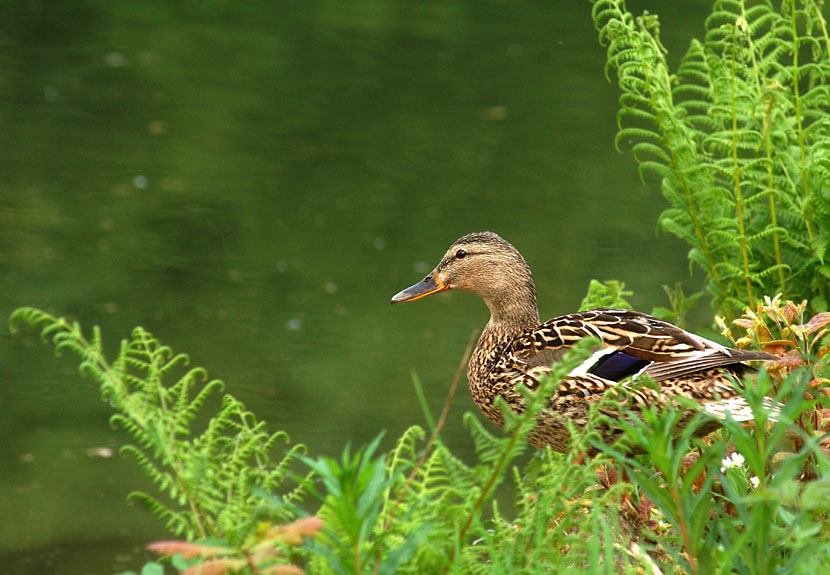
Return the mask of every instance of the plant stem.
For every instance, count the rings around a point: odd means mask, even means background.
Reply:
[[[671,497],[675,504],[675,511],[684,547],[687,553],[692,574],[697,575],[699,571],[696,554],[691,553],[691,541],[689,535],[680,495],[677,491],[676,482],[669,480],[669,492]],[[665,477],[671,477],[670,473]]]
[[[747,301],[754,301],[752,290],[749,266],[749,253],[745,228],[743,195],[741,188],[740,165],[738,155],[737,111],[736,76],[736,60],[739,49],[738,40],[739,29],[736,24],[733,34],[733,51],[731,61],[731,90],[732,112],[732,149],[734,192],[736,203],[735,207],[739,230],[739,235],[747,296]]]
[[[800,46],[797,25],[797,12],[794,0],[792,0],[791,19],[791,30],[793,42],[793,90],[800,156],[800,165],[803,189],[803,201],[800,205],[804,211],[804,222],[811,245],[814,239],[814,233],[812,227],[812,210],[809,203],[810,195],[810,188],[806,162],[806,151],[804,131],[802,121],[800,89],[799,90],[800,72],[798,58]]]
[[[770,193],[768,198],[769,202],[770,224],[774,231],[772,235],[776,265],[778,272],[778,291],[782,294],[782,298],[786,299],[786,286],[784,272],[784,267],[781,255],[779,235],[777,229],[776,201],[775,194],[779,191],[774,189],[773,170],[772,118],[775,101],[771,93],[766,96],[766,105],[764,106],[763,125],[764,140],[766,159],[767,189]],[[746,36],[748,49],[752,62],[753,75],[757,92],[759,98],[764,98],[764,88],[756,56],[756,49],[752,39],[752,35],[749,31]],[[748,21],[744,3],[742,4],[741,11],[743,19]]]
[[[677,178],[686,199],[688,213],[692,221],[695,236],[708,264],[707,271],[715,281],[723,297],[727,297],[728,293],[716,266],[700,221],[692,192],[692,186],[686,177],[686,173],[677,154],[678,147],[673,146],[667,135],[672,132],[667,125],[674,119],[670,116],[667,118],[665,113],[661,113],[656,96],[657,92],[666,99],[668,109],[675,111],[672,99],[671,82],[667,69],[664,74],[659,74],[652,68],[648,57],[641,55],[640,61],[649,72],[642,75],[647,87],[650,108],[654,110],[658,126],[663,135],[663,145],[670,154],[672,169]],[[639,30],[640,36],[644,35],[648,38],[651,45],[651,50],[656,54],[662,54],[660,45],[647,28],[641,25]],[[651,77],[665,77],[665,83],[662,87],[656,86],[651,81]],[[686,137],[687,150],[694,150],[696,146]],[[697,157],[692,153],[692,165],[696,167],[699,162]],[[665,56],[660,56],[660,61],[666,69]],[[637,37],[632,30],[630,33],[633,37]],[[625,21],[620,13],[620,20]],[[684,138],[687,130],[683,129]]]

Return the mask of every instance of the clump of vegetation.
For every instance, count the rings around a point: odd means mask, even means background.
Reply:
[[[121,450],[133,455],[167,498],[134,494],[173,531],[185,535],[188,541],[156,543],[152,548],[165,554],[178,554],[173,565],[183,572],[248,573],[275,573],[287,566],[281,540],[296,527],[271,528],[269,536],[261,536],[263,519],[271,525],[300,520],[312,510],[322,523],[315,524],[314,541],[292,551],[294,566],[306,562],[314,573],[536,572],[542,564],[566,572],[581,572],[587,566],[603,566],[619,553],[602,545],[626,535],[616,511],[623,485],[597,490],[594,468],[579,463],[599,435],[590,429],[573,433],[572,452],[564,455],[550,451],[520,469],[516,462],[529,448],[525,439],[562,375],[583,361],[592,349],[589,341],[575,349],[536,394],[524,389],[527,410],[520,417],[503,404],[508,434],[494,434],[469,413],[466,418],[476,449],[477,460],[469,465],[454,455],[439,437],[444,417],[435,422],[429,413],[430,433],[412,426],[388,453],[377,453],[378,441],[352,455],[347,447],[340,458],[308,458],[297,444],[278,460],[267,460],[274,439],[241,405],[226,395],[219,412],[193,440],[188,425],[203,404],[206,393],[220,384],[209,382],[189,401],[184,392],[203,371],[197,368],[178,375],[173,368],[188,361],[137,328],[111,364],[105,359],[98,329],[89,341],[78,325],[36,309],[21,308],[12,315],[12,325],[22,321],[42,329],[42,337],[53,342],[59,351],[70,350],[81,358],[82,372],[94,379],[118,413],[115,417],[136,439]],[[508,515],[500,510],[496,489],[512,481],[518,513]],[[286,490],[287,469],[302,462],[313,475],[295,474],[298,485]],[[618,557],[633,569],[648,556]],[[315,509],[304,509],[303,499],[310,494],[319,501]],[[228,417],[225,406],[233,404],[244,417]],[[234,474],[222,471],[236,465]],[[464,371],[459,369],[454,386]]]
[[[111,362],[105,356],[100,331],[95,327],[89,340],[83,335],[80,325],[33,308],[20,308],[10,317],[12,332],[19,321],[42,327],[42,338],[54,343],[57,354],[69,350],[80,357],[80,372],[99,384],[102,396],[113,408],[112,424],[125,430],[133,441],[121,448],[122,454],[131,456],[156,486],[158,493],[133,492],[128,497],[134,502],[145,507],[165,522],[167,529],[188,539],[222,537],[233,543],[242,542],[256,527],[256,511],[262,507],[262,492],[284,491],[279,505],[271,505],[271,519],[278,521],[293,517],[283,509],[302,497],[302,489],[284,490],[292,462],[306,450],[301,444],[290,446],[285,432],[270,433],[243,404],[227,393],[219,399],[219,407],[202,428],[194,423],[205,407],[224,388],[221,380],[209,379],[204,368],[188,368],[189,358],[163,345],[144,329],[134,328],[131,339],[122,341],[117,358]]]
[[[830,485],[825,413],[815,396],[830,393],[827,363],[830,346],[827,336],[830,314],[822,313],[804,322],[805,301],[800,306],[774,298],[749,309],[733,324],[745,333],[737,340],[740,345],[758,344],[769,352],[776,352],[781,358],[759,373],[743,392],[756,417],[751,428],[729,418],[723,423],[724,429],[704,440],[695,442],[689,432],[696,427],[677,429],[679,414],[671,410],[645,412],[642,419],[633,418],[620,422],[628,440],[648,457],[636,457],[614,446],[602,447],[626,472],[641,499],[645,497],[660,519],[670,525],[670,538],[657,540],[657,547],[675,560],[672,567],[686,573],[738,573],[809,572],[830,567],[829,504],[825,497]],[[773,425],[763,401],[771,394],[783,406]]]
[[[433,572],[513,573],[568,572],[612,573],[649,571],[699,573],[725,569],[748,573],[807,570],[830,566],[830,539],[818,536],[830,530],[828,489],[824,410],[816,407],[816,398],[827,395],[828,313],[805,320],[802,306],[774,299],[746,313],[735,325],[747,333],[737,341],[781,351],[782,359],[743,392],[757,413],[754,429],[727,419],[723,432],[704,441],[693,437],[704,416],[678,431],[679,412],[670,407],[617,422],[626,432],[622,445],[606,446],[595,429],[605,421],[597,411],[585,431],[574,431],[570,454],[545,452],[522,467],[515,462],[527,448],[525,438],[560,378],[590,352],[589,341],[565,360],[537,394],[525,390],[528,412],[516,416],[505,406],[507,436],[495,436],[472,416],[467,417],[479,461],[464,464],[440,440],[440,419],[428,435],[418,426],[407,431],[388,454],[377,454],[378,440],[351,456],[347,448],[340,459],[305,457],[297,445],[274,464],[265,459],[272,438],[245,411],[247,426],[227,417],[229,397],[198,439],[189,440],[185,422],[194,417],[203,392],[186,401],[183,392],[202,370],[191,370],[167,383],[172,366],[186,361],[138,329],[111,365],[102,357],[100,336],[85,340],[78,326],[33,309],[19,309],[12,318],[43,327],[43,336],[81,355],[82,371],[94,377],[138,443],[124,447],[162,490],[179,495],[166,502],[144,494],[148,508],[194,542],[160,542],[150,547],[166,555],[178,554],[174,565],[185,573],[300,573],[298,565],[287,562],[286,544],[298,545],[303,535],[317,538],[292,553],[319,573],[412,573]],[[266,490],[261,485],[270,478],[284,478],[289,461],[303,460],[315,475],[288,492],[275,479]],[[770,391],[786,402],[777,422],[770,429],[762,398]],[[495,488],[511,481],[516,510],[507,515],[499,506]],[[318,518],[300,519],[300,493],[311,493],[319,500]],[[589,465],[582,464],[580,455],[594,446],[601,454]],[[620,482],[608,456],[626,472],[632,483]],[[262,523],[263,516],[296,522],[282,527]],[[235,475],[221,472],[230,464],[252,467]],[[220,510],[219,494],[232,504]],[[199,525],[211,528],[207,535],[194,530]],[[258,442],[250,439],[250,428],[257,429]],[[630,455],[632,444],[646,456]]]
[[[780,293],[792,301],[808,300],[811,311],[827,311],[830,294],[830,263],[826,260],[830,231],[830,67],[830,42],[820,0],[784,0],[779,11],[767,0],[716,0],[706,23],[705,40],[693,40],[676,73],[670,71],[660,39],[658,18],[647,13],[637,18],[627,11],[624,0],[595,0],[592,18],[607,49],[606,73],[616,71],[621,91],[617,145],[629,144],[642,174],[652,172],[660,178],[663,194],[672,206],[660,216],[660,226],[690,244],[689,263],[705,270],[708,290],[721,316],[732,318],[762,295]]]
[[[547,450],[520,466],[518,457],[529,448],[524,440],[560,378],[590,354],[592,342],[586,341],[568,356],[537,393],[524,390],[527,412],[516,416],[504,405],[507,435],[495,435],[471,415],[466,416],[478,459],[470,465],[458,459],[439,438],[443,417],[427,432],[418,426],[408,430],[388,453],[378,453],[378,440],[351,456],[348,447],[339,459],[306,457],[298,445],[273,464],[264,459],[273,438],[243,410],[245,426],[226,416],[230,398],[192,444],[184,422],[195,415],[199,401],[184,401],[182,391],[200,370],[191,370],[167,383],[173,365],[186,361],[138,329],[111,365],[102,357],[100,336],[85,340],[78,326],[37,310],[19,309],[11,319],[42,327],[43,336],[80,355],[83,371],[94,377],[138,443],[125,448],[162,490],[179,495],[165,502],[145,494],[149,509],[190,540],[154,543],[150,548],[175,558],[173,565],[184,573],[298,573],[303,562],[315,573],[600,573],[809,572],[830,567],[830,508],[825,411],[818,401],[830,392],[827,366],[829,313],[805,319],[805,306],[772,298],[734,322],[742,345],[757,343],[782,357],[742,392],[757,413],[754,428],[727,419],[721,432],[704,440],[695,438],[695,430],[706,422],[703,414],[680,430],[681,411],[668,407],[610,423],[597,409],[585,430],[572,430],[571,452],[562,454]],[[281,482],[292,462],[310,467],[313,477],[298,476],[299,486],[287,491]],[[608,423],[621,426],[626,432],[619,445],[604,445],[597,430]],[[773,426],[762,399],[773,393],[784,406]],[[503,512],[496,491],[503,484],[514,493],[515,511]],[[253,469],[234,475],[223,473],[228,459]],[[593,448],[601,453],[586,466],[581,455]],[[311,494],[319,504],[303,503],[299,494]],[[207,536],[193,530],[195,525],[211,526]],[[219,493],[232,504],[221,510]],[[250,440],[250,428],[257,429],[257,441]],[[620,468],[630,481],[620,481]],[[310,511],[318,517],[302,519]]]
[[[590,340],[568,354],[535,393],[522,388],[527,409],[519,416],[502,404],[507,434],[493,433],[469,413],[465,419],[477,452],[475,462],[463,462],[441,441],[441,429],[465,362],[461,363],[444,409],[437,422],[425,407],[426,428],[413,426],[384,454],[377,441],[337,458],[308,456],[301,445],[289,445],[283,433],[271,433],[233,397],[224,395],[214,415],[200,427],[195,422],[223,386],[138,327],[112,362],[107,361],[97,328],[88,340],[78,325],[33,308],[17,309],[10,321],[40,328],[44,339],[79,355],[82,373],[95,380],[133,442],[121,450],[133,456],[158,489],[158,494],[131,494],[184,539],[151,544],[180,572],[269,574],[310,572],[340,574],[472,573],[476,574],[619,573],[811,573],[830,570],[830,409],[828,267],[824,260],[830,227],[830,134],[828,78],[830,43],[819,3],[784,1],[779,12],[766,1],[717,0],[703,42],[693,42],[676,75],[669,73],[655,16],[632,17],[621,0],[596,0],[593,18],[608,49],[608,69],[616,69],[622,88],[619,142],[631,140],[642,170],[657,172],[671,207],[660,217],[661,226],[690,242],[690,262],[706,272],[723,336],[739,346],[756,346],[780,357],[739,388],[756,415],[752,428],[727,419],[720,431],[701,439],[694,432],[707,422],[702,414],[679,426],[682,411],[671,405],[612,422],[596,408],[584,430],[572,428],[569,454],[543,450],[524,464],[525,439],[561,377],[590,354]],[[622,282],[593,283],[583,306],[627,307]],[[679,288],[668,291],[672,305],[660,315],[681,320],[696,296],[687,298]],[[621,426],[625,433],[616,445],[606,445],[598,431],[609,425]],[[773,395],[783,406],[773,422],[766,398]],[[160,573],[164,567],[155,562],[145,565],[144,573]],[[505,506],[498,489],[513,496],[513,507]],[[587,464],[582,454],[600,452]]]

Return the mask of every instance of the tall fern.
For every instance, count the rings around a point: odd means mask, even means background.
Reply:
[[[168,529],[189,539],[210,537],[223,538],[236,545],[249,533],[256,518],[254,510],[264,502],[257,492],[276,490],[286,478],[291,464],[306,449],[301,445],[288,446],[288,437],[282,432],[268,433],[264,424],[229,394],[224,396],[217,412],[198,434],[192,424],[207,400],[223,389],[222,381],[209,378],[203,368],[187,369],[188,357],[162,345],[141,327],[133,329],[131,339],[122,341],[118,357],[111,363],[105,358],[99,329],[94,327],[91,340],[84,336],[79,325],[34,308],[19,308],[9,318],[12,331],[20,321],[41,329],[42,340],[52,340],[58,353],[68,350],[80,357],[80,372],[98,382],[104,400],[108,401],[116,412],[110,420],[133,437],[133,443],[123,446],[121,452],[133,457],[159,490],[160,495],[134,491],[129,497],[164,520]],[[282,504],[300,497],[300,490],[280,497]],[[289,519],[289,506],[283,506],[280,520]]]
[[[830,227],[830,43],[820,1],[786,0],[777,11],[768,0],[717,0],[706,22],[705,41],[693,41],[675,73],[669,70],[656,16],[645,14],[637,18],[627,11],[624,0],[595,0],[592,15],[602,43],[607,44],[606,74],[616,69],[621,93],[617,145],[628,141],[641,171],[659,175],[663,194],[671,206],[660,215],[659,226],[690,244],[689,260],[707,273],[707,286],[721,315],[733,318],[743,306],[764,294],[783,293],[788,299],[809,299],[813,311],[826,311],[830,297],[830,263],[826,259]]]

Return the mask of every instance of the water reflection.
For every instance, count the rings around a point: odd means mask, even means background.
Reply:
[[[261,417],[319,453],[337,454],[347,440],[360,444],[386,428],[388,441],[423,420],[410,380],[416,370],[437,412],[470,334],[486,321],[486,308],[470,294],[445,293],[422,305],[389,309],[389,295],[423,275],[451,241],[469,231],[492,229],[517,245],[533,267],[545,318],[576,308],[591,277],[623,279],[635,292],[642,309],[664,302],[659,285],[687,278],[685,247],[654,234],[656,216],[664,205],[655,186],[639,184],[631,159],[614,151],[616,92],[603,76],[603,49],[597,46],[587,3],[553,9],[549,2],[404,2],[235,4],[105,4],[68,0],[60,3],[6,2],[0,28],[0,126],[0,253],[1,317],[20,305],[38,305],[102,328],[111,353],[134,325],[142,325],[221,379]],[[0,516],[17,519],[0,523],[0,552],[11,573],[100,573],[140,564],[136,548],[163,533],[155,521],[123,503],[126,492],[144,485],[132,461],[86,456],[90,448],[117,449],[125,437],[107,427],[109,411],[69,358],[58,361],[32,336],[2,336],[0,479]],[[705,12],[690,20],[687,2],[660,6],[666,44],[678,51],[699,28]],[[461,412],[475,409],[467,393],[458,393],[446,433],[447,442],[468,455],[471,442],[461,424]]]

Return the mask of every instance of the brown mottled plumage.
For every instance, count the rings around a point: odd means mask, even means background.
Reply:
[[[628,388],[628,408],[661,404],[674,395],[695,399],[704,410],[716,418],[724,418],[727,410],[735,420],[752,420],[752,411],[731,382],[733,376],[739,378],[748,368],[746,361],[776,359],[771,355],[728,348],[645,314],[623,309],[597,309],[561,316],[540,325],[532,273],[522,255],[508,242],[492,232],[479,232],[466,235],[454,242],[436,267],[425,279],[395,295],[391,303],[410,301],[449,289],[457,289],[474,293],[483,298],[492,314],[469,361],[468,380],[473,400],[485,415],[498,426],[503,427],[503,418],[494,405],[494,398],[501,395],[516,412],[525,408],[515,385],[522,383],[533,389],[538,386],[540,377],[550,373],[552,364],[579,340],[587,336],[597,337],[606,345],[566,377],[550,400],[549,408],[540,415],[538,424],[527,439],[536,447],[548,445],[560,451],[566,449],[569,437],[564,421],[569,420],[580,426],[585,423],[590,406],[608,393],[615,393],[622,384]],[[627,378],[645,373],[657,382],[659,389],[628,385]],[[717,426],[717,419],[700,430],[706,434]],[[616,434],[611,429],[609,439]]]

